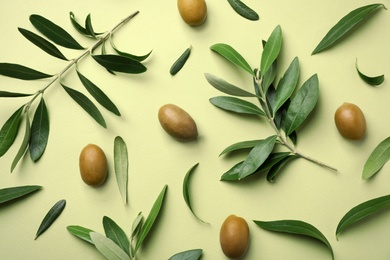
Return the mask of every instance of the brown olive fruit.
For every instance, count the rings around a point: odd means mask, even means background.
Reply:
[[[338,130],[340,134],[344,137],[348,139],[355,140],[359,140],[363,138],[365,134],[366,130],[366,121],[363,113],[358,106],[354,104],[345,102],[336,110],[335,115],[335,123]]]
[[[223,253],[230,259],[239,259],[243,257],[246,253],[248,249],[249,245],[249,228],[246,220],[242,218],[235,215],[229,215],[223,223],[220,230],[220,242]]]
[[[206,18],[207,14],[207,6],[205,0],[178,0],[177,3],[178,9],[181,16],[185,23],[189,24],[190,25],[195,26],[203,24]]]
[[[94,144],[89,144],[83,148],[80,154],[79,159],[79,167],[82,180],[87,184],[93,186],[98,186],[103,184],[107,176],[107,160],[105,155],[102,149],[98,146]]]
[[[195,122],[191,116],[185,111],[181,108],[173,104],[166,104],[161,107],[158,112],[158,118],[161,125],[164,130],[170,135],[176,139],[180,141],[190,141],[197,138],[198,134],[197,127]]]

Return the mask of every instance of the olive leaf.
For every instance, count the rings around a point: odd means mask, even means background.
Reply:
[[[369,200],[362,203],[354,207],[345,214],[340,221],[336,229],[336,238],[342,232],[353,224],[368,216],[373,214],[390,206],[390,195],[384,196]]]
[[[237,113],[248,114],[252,115],[265,116],[265,113],[258,107],[252,103],[235,97],[223,96],[218,96],[220,97],[215,97],[210,99],[210,102],[215,106],[219,108]]]
[[[71,226],[67,226],[67,230],[73,235],[83,240],[92,244],[93,244],[93,242],[90,236],[90,233],[95,231],[92,230],[81,226],[75,225],[69,225]]]
[[[256,12],[241,1],[239,0],[228,0],[228,1],[231,6],[236,12],[237,13],[243,17],[249,20],[256,21],[254,20],[259,20],[259,16]]]
[[[20,122],[20,119],[24,110],[24,106],[22,106],[12,114],[10,118],[8,119],[0,130],[0,157],[4,155],[8,150],[13,143],[17,135],[18,130]]]
[[[117,182],[120,193],[123,200],[124,205],[128,204],[127,203],[127,197],[128,175],[128,156],[126,143],[124,141],[121,136],[117,136],[114,140],[114,168]]]
[[[48,229],[60,215],[64,209],[66,205],[66,200],[62,199],[63,200],[59,200],[48,212],[45,216],[40,225],[36,234],[35,239],[36,239]]]
[[[331,245],[326,238],[317,228],[310,224],[302,221],[296,220],[288,220],[266,221],[262,221],[254,220],[255,224],[264,229],[270,231],[287,233],[305,236],[313,238],[325,244],[328,248],[331,253],[333,260],[334,258],[334,254]]]
[[[5,188],[0,189],[0,205],[20,198],[31,194],[36,191],[40,190],[43,186],[35,185],[27,185],[25,186],[21,186]]]
[[[170,257],[168,260],[199,260],[203,253],[203,250],[201,249],[190,249],[192,250],[188,250],[181,252],[177,253]]]
[[[122,56],[135,60],[141,62],[145,60],[151,55],[152,51],[144,55],[136,55],[125,52],[122,51],[118,49],[115,45],[113,41],[113,35],[111,35],[110,39],[110,43],[112,47],[115,51],[117,53]],[[102,54],[104,54],[103,52]]]
[[[104,215],[103,220],[103,225],[106,236],[106,237],[110,239],[116,244],[128,255],[131,253],[129,251],[130,247],[130,243],[128,238],[124,231],[110,218]]]
[[[134,220],[132,226],[131,233],[131,237],[130,235],[131,240],[136,237],[141,229],[143,221],[143,217],[142,212],[139,212],[135,219]]]
[[[227,44],[222,43],[218,43],[211,46],[210,49],[215,52],[219,54],[232,63],[237,66],[241,68],[245,71],[249,73],[250,75],[255,76],[253,71],[251,67],[241,54],[238,53],[234,48]]]
[[[387,137],[387,138],[380,142],[374,149],[370,155],[365,163],[362,174],[362,178],[365,180],[371,177],[379,171],[387,162],[390,158],[390,137]]]
[[[272,182],[274,182],[276,177],[280,172],[280,171],[287,163],[296,158],[298,158],[298,156],[293,154],[291,156],[290,154],[288,155],[277,162],[271,167],[267,174],[267,181]]]
[[[107,54],[105,55],[92,55],[92,58],[98,63],[102,66],[109,70],[113,71],[126,73],[133,74],[137,74],[145,72],[147,69],[143,64],[138,61],[135,60],[127,57],[117,55]]]
[[[70,12],[69,15],[71,23],[76,30],[81,34],[89,37],[92,37],[86,29],[77,22],[75,16],[73,12]]]
[[[360,78],[365,82],[370,85],[375,86],[381,85],[384,82],[385,78],[383,74],[378,76],[372,76],[374,77],[368,76],[366,75],[361,72],[358,67],[357,63],[357,59],[356,58],[355,67],[356,69]]]
[[[282,30],[280,26],[281,25],[277,25],[274,29],[266,42],[261,58],[260,69],[261,75],[265,75],[272,65],[278,56],[281,49],[283,36],[282,38]]]
[[[255,97],[257,96],[236,86],[231,84],[220,78],[211,74],[207,73],[205,73],[206,81],[207,79],[208,83],[218,90],[227,94],[235,96],[248,97]]]
[[[31,130],[30,121],[28,114],[29,113],[25,113],[26,122],[25,125],[25,132],[23,140],[19,149],[11,165],[11,174],[19,161],[21,159],[28,148],[30,138],[31,134]]]
[[[116,244],[110,239],[99,233],[94,232],[90,232],[90,236],[93,243],[100,253],[108,259],[113,260],[130,260],[130,257]]]
[[[382,7],[385,9],[387,8],[382,4],[372,4],[360,7],[350,12],[346,15],[333,26],[312,52],[312,55],[316,54],[324,50],[329,48],[334,45],[350,32],[354,30],[357,26],[367,19],[372,13]]]
[[[30,68],[22,65],[10,63],[0,63],[0,74],[4,76],[10,77],[23,80],[34,80],[52,77],[54,75],[50,75]]]
[[[30,21],[37,30],[39,31],[49,39],[61,46],[72,49],[84,49],[71,35],[62,28],[51,21],[42,16],[35,14],[34,14],[30,16]]]
[[[169,71],[172,76],[176,74],[180,71],[187,61],[191,53],[192,46],[191,46],[187,48],[173,64],[170,69],[170,71]]]
[[[35,112],[31,126],[31,135],[29,144],[29,148],[30,156],[33,161],[37,161],[41,157],[45,150],[47,145],[50,129],[49,117],[47,108],[44,99],[42,97],[38,106]]]
[[[221,156],[225,154],[230,153],[234,151],[251,148],[253,148],[257,145],[260,140],[251,140],[247,141],[244,141],[235,143],[227,147],[221,152],[219,156]]]
[[[93,28],[91,18],[91,14],[88,14],[85,21],[85,28],[88,34],[93,38],[97,38]]]
[[[12,92],[4,91],[0,91],[0,97],[6,98],[23,97],[31,96],[34,94],[22,93]]]

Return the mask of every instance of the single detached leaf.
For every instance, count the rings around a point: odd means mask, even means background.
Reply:
[[[281,25],[279,25],[275,27],[267,41],[262,54],[260,67],[261,75],[265,75],[272,65],[278,56],[281,49],[282,43],[282,30],[280,26]]]
[[[124,205],[128,204],[127,203],[127,198],[128,176],[128,155],[126,143],[124,141],[121,136],[117,136],[114,141],[114,166],[116,178],[118,186]]]
[[[291,102],[288,108],[286,116],[284,120],[284,128],[288,136],[295,131],[304,121],[310,113],[314,108],[317,103],[319,96],[319,85],[318,78],[316,74],[315,74],[307,80],[298,91],[296,95],[291,99]]]
[[[48,229],[60,215],[64,209],[66,205],[66,200],[62,199],[63,200],[58,201],[48,212],[41,223],[36,234],[35,240],[36,239]]]
[[[49,117],[47,108],[44,100],[43,96],[35,112],[31,127],[31,136],[29,144],[29,148],[30,156],[33,161],[37,161],[41,157],[45,150],[47,145],[50,130]]]
[[[31,194],[36,191],[41,189],[42,187],[43,186],[33,185],[29,185],[25,186],[20,186],[16,187],[4,188],[0,189],[0,204],[8,202],[22,197]]]
[[[24,106],[22,106],[12,114],[10,118],[7,120],[3,126],[0,131],[0,157],[4,155],[8,150],[13,143],[17,135],[18,130],[21,116],[23,112],[24,108]]]
[[[211,85],[218,90],[224,93],[235,96],[248,97],[256,97],[256,95],[242,89],[236,86],[231,84],[220,78],[211,74],[205,73],[206,80],[208,81],[210,85]]]
[[[193,250],[189,250],[178,253],[170,257],[168,260],[198,260],[202,256],[203,250],[201,249],[191,249]]]
[[[145,60],[149,57],[152,52],[152,51],[144,55],[136,55],[125,52],[122,51],[118,49],[115,45],[113,41],[113,35],[111,35],[110,38],[110,43],[113,49],[120,55],[137,61],[141,62]],[[106,53],[101,53],[104,54]]]
[[[372,152],[365,163],[363,170],[362,177],[363,179],[367,179],[371,177],[379,171],[387,162],[390,158],[390,136],[379,143]]]
[[[67,226],[67,230],[73,235],[79,238],[92,244],[93,244],[93,242],[90,236],[90,233],[95,231],[92,230],[84,227],[83,227],[75,225],[69,225],[71,226]]]
[[[344,230],[360,220],[374,213],[389,207],[390,205],[390,195],[386,195],[386,196],[379,197],[362,203],[354,207],[346,213],[340,221],[337,227],[336,232],[336,237]]]
[[[54,75],[50,75],[18,64],[8,63],[0,63],[0,73],[1,75],[13,78],[25,80],[34,80],[52,77]]]
[[[191,45],[190,47],[186,49],[174,63],[171,67],[169,72],[170,72],[171,75],[174,75],[180,71],[185,64],[190,55],[191,51]]]
[[[221,43],[217,43],[219,44],[215,44],[210,47],[211,50],[216,52],[235,65],[241,68],[245,71],[247,71],[250,75],[255,76],[254,73],[252,69],[248,63],[234,48],[227,44]]]
[[[19,32],[24,36],[31,42],[44,51],[50,55],[63,60],[68,60],[60,51],[57,47],[50,42],[38,35],[28,30],[22,28],[18,28]]]
[[[378,76],[368,76],[362,73],[359,69],[357,63],[357,59],[355,65],[355,66],[359,76],[363,81],[370,85],[375,86],[381,85],[384,81],[385,80],[385,76],[383,74]]]
[[[0,97],[8,98],[19,97],[23,97],[32,96],[33,94],[22,93],[12,92],[4,91],[0,91]]]
[[[102,66],[109,70],[113,71],[126,73],[133,74],[137,74],[145,72],[147,69],[143,64],[138,61],[131,59],[127,57],[116,55],[107,54],[105,55],[92,55],[93,59]]]
[[[231,6],[236,12],[237,13],[243,17],[249,20],[256,21],[254,20],[259,20],[259,16],[255,11],[239,0],[228,0],[228,1]]]
[[[255,224],[264,229],[270,231],[287,233],[305,236],[313,238],[325,244],[331,252],[332,258],[334,258],[333,250],[330,244],[326,238],[317,228],[310,224],[302,221],[294,220],[283,220],[264,222],[266,221],[258,221],[254,220]]]
[[[103,226],[105,231],[106,237],[110,239],[122,249],[128,255],[129,255],[130,243],[128,238],[124,231],[110,218],[104,215],[103,220]]]
[[[28,147],[29,142],[31,134],[31,131],[30,120],[27,112],[25,115],[26,119],[25,130],[25,132],[23,140],[19,149],[11,165],[11,173],[12,173],[17,164],[23,156],[25,153]]]
[[[258,144],[260,140],[251,140],[249,141],[244,141],[236,143],[233,144],[229,146],[222,151],[219,156],[221,156],[225,154],[231,153],[231,152],[244,149],[253,148]]]
[[[134,256],[138,250],[148,234],[156,220],[158,216],[162,206],[168,186],[166,185],[165,184],[162,190],[156,200],[153,206],[140,231],[140,232],[134,251]]]
[[[350,32],[354,29],[362,22],[367,19],[372,12],[377,10],[378,8],[382,7],[386,9],[383,4],[371,4],[356,9],[352,11],[345,16],[332,27],[321,41],[313,51],[312,54],[313,55],[327,49],[332,46],[344,36]]]
[[[210,99],[210,102],[215,106],[225,110],[237,113],[248,114],[252,115],[265,116],[265,113],[258,107],[252,103],[235,97],[218,96]]]
[[[267,174],[267,181],[272,182],[274,182],[276,177],[280,172],[280,171],[287,163],[296,158],[298,158],[298,156],[296,155],[289,155],[284,158],[276,163],[272,166]]]
[[[104,119],[97,107],[83,94],[82,93],[75,90],[66,86],[61,83],[61,84],[65,90],[73,100],[81,106],[92,118],[102,126],[105,128],[107,127]]]
[[[67,48],[76,49],[84,49],[71,35],[62,28],[55,24],[49,20],[39,15],[34,14],[30,16],[30,21],[37,30],[39,31],[49,39],[51,40],[57,44]]]
[[[116,244],[110,239],[99,233],[94,232],[90,232],[90,236],[93,243],[100,253],[108,259],[113,260],[130,260],[130,257]]]

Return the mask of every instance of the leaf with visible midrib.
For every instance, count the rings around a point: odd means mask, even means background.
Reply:
[[[278,56],[281,49],[282,43],[282,30],[280,26],[281,25],[277,25],[274,29],[265,44],[261,58],[260,71],[262,76],[264,76],[268,71]]]
[[[182,68],[185,64],[191,53],[192,46],[191,48],[191,46],[185,50],[180,56],[173,64],[170,69],[170,71],[169,71],[172,76],[178,73]]]
[[[237,113],[247,114],[252,115],[265,116],[265,113],[258,107],[252,103],[235,97],[218,96],[210,99],[210,102],[215,106],[225,110]]]
[[[67,226],[67,230],[73,235],[79,238],[92,244],[93,244],[93,242],[90,236],[90,233],[95,231],[92,230],[84,227],[73,225],[70,226]]]
[[[110,218],[104,215],[103,220],[103,225],[106,236],[119,246],[119,247],[125,251],[127,255],[129,255],[130,245],[129,239],[128,238],[124,231]]]
[[[1,75],[13,78],[24,80],[34,80],[52,77],[54,75],[50,75],[30,68],[22,65],[10,63],[0,63],[0,73]]]
[[[228,1],[231,6],[236,12],[237,13],[243,17],[249,20],[256,21],[254,20],[259,20],[259,16],[256,12],[241,1],[239,0],[228,0]]]
[[[1,129],[0,132],[0,157],[4,155],[8,150],[13,143],[17,135],[18,130],[21,116],[24,109],[24,105],[17,110],[11,116],[5,123]]]
[[[30,194],[42,188],[42,186],[34,185],[28,185],[26,186],[22,186],[6,188],[0,189],[0,205],[3,203],[11,201]]]
[[[66,202],[63,198],[62,200],[58,201],[48,212],[41,223],[36,234],[35,240],[36,239],[48,229],[54,222],[57,219],[64,209],[66,205]]]
[[[93,243],[100,253],[108,259],[111,260],[130,260],[130,257],[116,244],[110,239],[101,234],[95,232],[91,232],[90,234],[91,240],[92,238]]]
[[[207,79],[208,83],[218,90],[224,93],[235,96],[248,97],[256,97],[256,95],[242,89],[234,85],[229,83],[222,79],[214,75],[207,73],[205,73],[206,81]]]
[[[50,130],[49,117],[47,108],[43,98],[43,96],[35,112],[31,127],[31,136],[30,140],[29,147],[30,156],[33,161],[37,161],[41,157],[45,150],[47,145]]]
[[[203,251],[202,249],[191,249],[193,250],[189,250],[178,253],[170,257],[168,260],[196,260],[200,259],[201,255],[202,255]]]
[[[373,76],[375,77],[368,76],[362,73],[359,69],[357,64],[357,60],[356,58],[355,67],[356,69],[360,78],[365,82],[370,85],[375,86],[381,85],[384,82],[385,78],[383,74],[378,76]]]
[[[124,141],[121,136],[117,136],[114,141],[114,168],[117,182],[120,193],[122,198],[125,205],[127,204],[127,196],[128,174],[128,156],[126,143]]]
[[[119,72],[133,74],[137,74],[145,72],[147,69],[143,64],[136,60],[123,56],[107,54],[103,54],[101,55],[92,55],[92,58],[98,63],[102,66],[109,70]]]
[[[367,179],[371,177],[381,169],[387,162],[390,158],[390,136],[379,143],[372,152],[370,156],[368,158],[364,166],[362,176],[363,179]]]

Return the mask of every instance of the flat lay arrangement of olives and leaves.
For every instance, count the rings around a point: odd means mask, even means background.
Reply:
[[[236,48],[224,43],[217,43],[210,46],[210,50],[243,71],[253,80],[253,92],[247,91],[215,75],[206,72],[204,76],[209,85],[226,95],[209,98],[210,103],[217,108],[239,115],[256,116],[261,124],[268,124],[274,134],[263,139],[248,140],[232,144],[221,152],[221,156],[240,151],[248,151],[246,158],[221,175],[220,181],[237,182],[252,175],[266,174],[266,181],[276,182],[277,178],[293,159],[306,160],[332,172],[338,171],[332,164],[310,156],[297,147],[299,130],[304,125],[319,101],[319,79],[316,73],[298,86],[301,65],[298,56],[294,58],[285,71],[279,71],[277,64],[283,41],[283,31],[281,26],[277,25],[267,39],[263,40],[261,55],[258,67],[252,68]],[[112,100],[77,66],[89,56],[110,74],[139,74],[148,71],[143,62],[151,57],[152,51],[140,56],[119,50],[115,45],[113,34],[138,14],[137,10],[106,32],[95,32],[90,14],[86,18],[83,26],[73,12],[69,13],[70,22],[78,33],[95,41],[90,47],[81,46],[68,32],[51,20],[36,14],[30,15],[30,22],[43,37],[35,32],[22,28],[17,29],[26,39],[51,56],[68,62],[62,71],[54,74],[45,73],[23,65],[4,62],[0,62],[0,75],[22,80],[48,80],[36,93],[0,91],[0,98],[30,99],[24,103],[3,123],[0,132],[0,157],[6,154],[15,141],[24,120],[24,137],[10,166],[10,172],[14,171],[21,159],[28,156],[36,163],[46,150],[50,131],[49,109],[46,105],[44,97],[46,89],[59,87],[99,125],[106,128],[107,124],[97,106],[101,106],[116,116],[122,115]],[[105,234],[100,234],[90,227],[71,225],[66,227],[69,233],[82,240],[95,246],[98,251],[108,259],[136,259],[136,255],[158,218],[168,187],[166,183],[160,192],[145,219],[140,211],[131,225],[131,231],[128,235],[114,220],[104,215],[102,221]],[[345,39],[365,21],[386,7],[382,4],[371,4],[353,9],[335,24],[312,51],[312,55],[335,48],[338,42]],[[231,214],[221,224],[219,240],[222,252],[230,259],[242,259],[250,248],[250,229],[244,217]],[[198,138],[197,124],[188,111],[170,102],[160,107],[157,116],[163,130],[179,142],[190,142]],[[97,144],[88,144],[80,151],[79,166],[81,180],[91,187],[104,186],[108,173],[108,164],[105,152]],[[357,104],[344,102],[334,113],[335,127],[342,136],[350,141],[362,140],[366,134],[366,122],[364,114]],[[331,257],[335,259],[333,248],[321,231],[311,224],[300,220],[285,219],[272,221],[252,220],[256,225],[265,230],[308,237],[321,242],[329,249]],[[362,202],[346,212],[334,232],[337,237],[362,219],[390,206],[390,194]],[[128,188],[128,152],[126,142],[120,135],[113,140],[113,161],[118,189],[124,205],[127,204]],[[191,27],[201,26],[207,18],[207,3],[203,0],[177,0],[177,7],[182,20]],[[362,179],[366,180],[377,174],[390,158],[390,136],[378,144],[367,159],[361,173]],[[42,189],[39,185],[0,188],[0,206],[6,207],[10,203],[29,196]],[[35,240],[47,230],[65,210],[66,199],[61,199],[50,208],[37,229]],[[190,178],[196,171],[199,162],[188,170],[183,179],[183,199],[195,218],[204,224],[210,225],[197,214],[192,206]],[[259,14],[240,0],[227,0],[233,10],[243,18],[252,21],[259,21]],[[193,47],[189,45],[175,61],[169,71],[172,77],[184,69]],[[356,59],[356,75],[369,85],[378,86],[384,82],[386,75],[369,76],[360,70]],[[66,85],[64,80],[73,70],[89,94],[90,98],[72,87]],[[188,248],[168,259],[200,259],[204,250]],[[57,45],[81,52],[74,58],[69,58],[62,54]],[[106,45],[110,46],[114,53],[108,53]],[[35,101],[38,105],[32,106]]]

